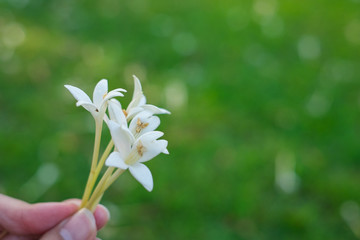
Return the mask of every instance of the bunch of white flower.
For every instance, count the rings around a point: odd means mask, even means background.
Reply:
[[[123,97],[126,90],[119,88],[108,92],[108,80],[102,79],[96,86],[93,93],[93,102],[85,92],[75,86],[65,85],[77,101],[76,106],[82,106],[91,113],[95,120],[96,125],[94,149],[90,173],[83,197],[81,206],[93,211],[107,188],[127,169],[148,191],[152,191],[153,187],[153,178],[150,169],[142,163],[150,160],[161,153],[168,154],[167,145],[168,141],[159,138],[163,136],[163,132],[155,131],[160,124],[160,118],[154,115],[161,114],[171,114],[166,110],[146,103],[146,99],[142,91],[141,83],[137,77],[133,75],[135,87],[132,100],[126,109],[123,109],[120,102],[113,97]],[[99,150],[103,121],[108,125],[112,139],[99,160]],[[96,181],[104,165],[104,163],[108,168],[94,190]],[[115,144],[115,150],[111,152],[114,146]]]

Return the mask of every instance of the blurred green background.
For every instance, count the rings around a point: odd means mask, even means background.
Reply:
[[[121,87],[128,89],[128,94],[121,101],[127,106],[133,91],[132,73],[141,79],[148,102],[169,109],[173,115],[161,117],[162,123],[160,127],[169,143],[170,156],[161,155],[148,163],[154,177],[154,190],[149,194],[127,171],[104,196],[103,203],[111,210],[112,220],[98,235],[103,239],[354,239],[360,238],[360,146],[359,142],[360,114],[360,0],[329,1],[229,0],[220,1],[110,0],[98,1],[0,0],[0,192],[31,202],[46,201],[60,201],[68,198],[81,197],[89,169],[93,146],[94,124],[91,115],[83,109],[75,107],[75,100],[62,85],[67,84],[78,86],[90,95],[96,82],[107,77],[111,89]],[[105,128],[102,146],[106,146],[109,136]]]

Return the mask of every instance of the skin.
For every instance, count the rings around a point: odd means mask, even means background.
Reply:
[[[80,200],[76,199],[72,199],[61,202],[53,202],[30,204],[20,200],[12,198],[8,196],[0,194],[0,237],[5,230],[7,233],[1,240],[31,240],[35,239],[48,240],[61,240],[65,238],[60,234],[64,228],[77,230],[71,239],[76,240],[84,239],[95,240],[97,231],[103,227],[109,219],[109,211],[103,206],[99,204],[93,214],[86,210],[79,211]]]

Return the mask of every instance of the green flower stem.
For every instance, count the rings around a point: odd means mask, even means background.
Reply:
[[[114,142],[111,140],[110,140],[97,166],[95,171],[96,175],[96,177],[98,176],[106,160],[110,154],[111,151],[114,145]]]
[[[97,204],[98,205],[102,198],[104,193],[102,194],[96,199],[92,205],[89,210],[92,212],[94,212],[96,208]]]
[[[94,176],[93,177],[91,181],[87,187],[91,190],[90,192],[90,194],[93,189],[96,182],[104,164],[112,149],[114,145],[113,141],[111,139],[107,146],[102,156],[99,161],[95,170]],[[85,206],[86,204],[86,202],[82,202],[81,206],[80,206],[81,208]]]
[[[111,139],[107,146],[102,156],[99,161],[95,170],[94,177],[94,181],[92,183],[91,188],[93,188],[95,184],[96,180],[98,177],[103,167],[106,160],[110,154],[111,151],[114,145],[114,143]]]
[[[114,167],[109,167],[102,179],[99,183],[93,194],[86,207],[87,208],[92,211],[94,211],[96,207],[96,205],[100,202],[102,197],[104,193],[112,184],[125,170],[123,169],[118,169],[112,174],[108,174],[108,172],[112,173],[114,171]]]
[[[80,207],[81,208],[85,206],[90,196],[93,186],[91,186],[92,182],[96,181],[96,179],[94,179],[96,167],[97,167],[98,158],[99,154],[100,144],[102,129],[102,121],[95,121],[96,125],[95,139],[94,144],[94,148],[92,160],[90,173],[88,179],[83,196],[82,201],[82,203]]]
[[[106,183],[111,176],[112,172],[114,171],[115,167],[109,167],[106,171],[101,179],[97,185],[94,191],[89,200],[85,205],[85,208],[89,209],[89,210],[94,208],[99,201],[100,201],[101,197],[106,189],[106,187],[105,189]]]

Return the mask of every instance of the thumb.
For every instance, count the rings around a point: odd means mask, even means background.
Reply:
[[[67,219],[61,223],[56,227],[44,234],[40,240],[94,240],[97,232],[96,227],[95,219],[92,213],[87,209],[82,209],[71,217]]]

